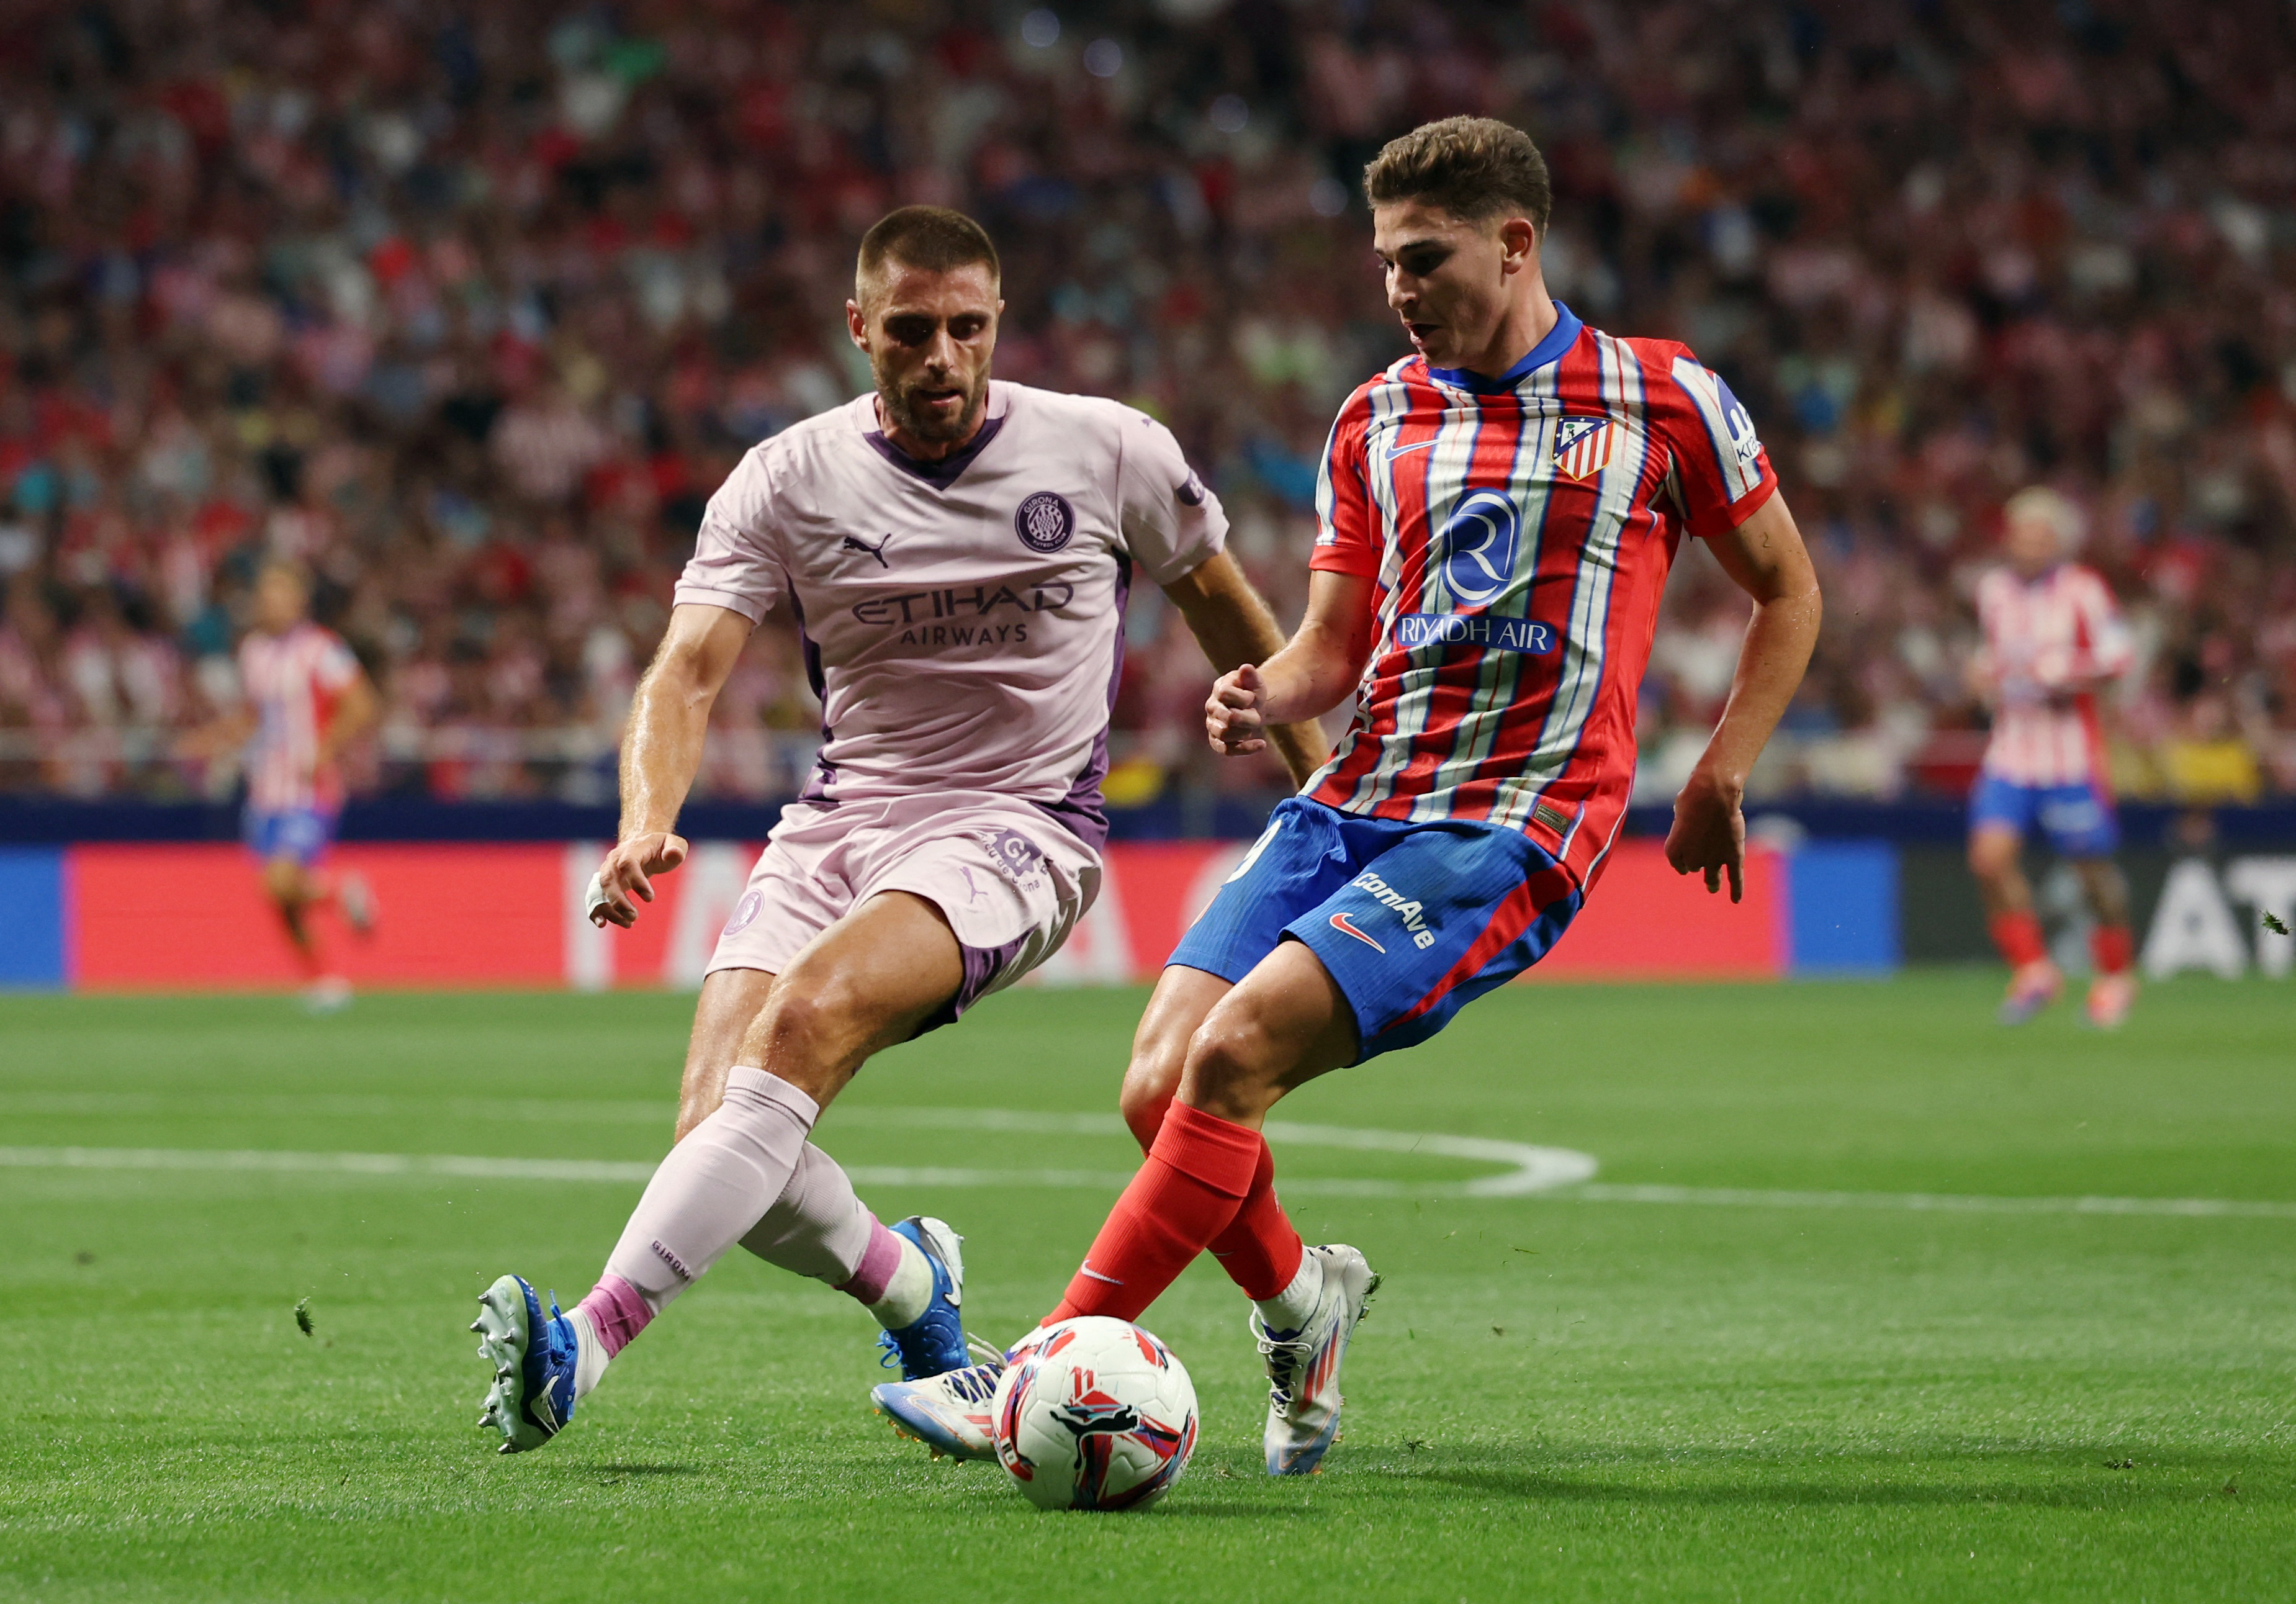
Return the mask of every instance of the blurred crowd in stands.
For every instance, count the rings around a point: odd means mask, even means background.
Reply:
[[[388,708],[357,782],[447,797],[610,797],[617,729],[708,495],[749,444],[867,386],[840,320],[858,233],[895,203],[946,202],[980,216],[1005,252],[1000,377],[1124,397],[1169,421],[1231,511],[1234,549],[1289,622],[1303,602],[1315,462],[1335,405],[1405,347],[1382,300],[1355,175],[1384,139],[1427,118],[1468,110],[1516,120],[1547,150],[1559,194],[1546,269],[1559,295],[1600,326],[1687,340],[1751,407],[1828,583],[1819,659],[1756,789],[1883,796],[1958,790],[1976,763],[1985,712],[1965,683],[1972,588],[2007,492],[2046,480],[2088,509],[2088,547],[2136,624],[2142,664],[2112,699],[2116,772],[2125,791],[2207,802],[2296,789],[2296,24],[2266,0],[2177,9],[2103,0],[2045,4],[1406,0],[1160,0],[1044,8],[965,0],[444,4],[436,0],[19,0],[0,29],[0,790],[219,795],[233,776],[175,757],[170,736],[234,696],[230,653],[260,558],[298,557],[319,577],[318,609],[368,663]],[[1112,801],[1273,778],[1204,755],[1198,713],[1208,672],[1176,616],[1151,591],[1131,616]],[[1644,696],[1644,797],[1669,795],[1719,708],[1746,608],[1702,552],[1685,552]],[[726,798],[781,795],[808,764],[816,718],[790,633],[764,627],[719,704],[702,789]]]

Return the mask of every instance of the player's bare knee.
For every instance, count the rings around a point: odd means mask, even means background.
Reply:
[[[819,1049],[837,1013],[836,1001],[807,986],[792,985],[781,987],[760,1012],[744,1043],[753,1049],[761,1047],[777,1058],[792,1051],[803,1057]]]
[[[1226,1118],[1255,1118],[1282,1095],[1281,1079],[1285,1068],[1268,1033],[1255,1019],[1214,1018],[1200,1027],[1192,1038],[1181,1081],[1180,1095],[1192,1105]]]
[[[866,1051],[871,1035],[865,1002],[849,986],[833,978],[817,985],[807,985],[787,977],[775,989],[745,1041],[741,1061],[757,1064],[824,1102],[840,1088]]]
[[[1152,1143],[1171,1101],[1181,1084],[1190,1038],[1189,1032],[1169,1029],[1150,1032],[1144,1022],[1126,1071],[1119,1097],[1119,1109],[1128,1125],[1144,1149]]]
[[[1119,1097],[1120,1112],[1128,1126],[1144,1150],[1151,1146],[1180,1083],[1179,1062],[1160,1058],[1145,1060],[1136,1056],[1128,1070]]]

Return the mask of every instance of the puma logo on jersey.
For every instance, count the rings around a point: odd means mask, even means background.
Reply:
[[[857,552],[866,554],[876,560],[882,568],[890,570],[890,562],[884,552],[894,535],[889,532],[873,546],[857,537],[849,535],[843,537],[840,551]]]
[[[1351,888],[1364,890],[1382,904],[1403,920],[1406,931],[1412,935],[1414,946],[1424,949],[1434,945],[1435,936],[1426,926],[1422,904],[1392,887],[1375,872],[1366,871],[1351,882]],[[1350,929],[1349,933],[1361,935]]]

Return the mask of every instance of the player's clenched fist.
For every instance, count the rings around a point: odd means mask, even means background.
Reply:
[[[594,924],[601,927],[609,922],[626,929],[634,926],[639,912],[631,896],[651,902],[655,898],[650,877],[676,869],[685,860],[689,851],[687,840],[671,832],[653,832],[633,837],[614,846],[594,875],[588,889],[586,912]]]
[[[1267,745],[1265,720],[1261,709],[1263,685],[1259,668],[1248,663],[1218,678],[1206,704],[1206,727],[1212,749],[1225,756],[1244,756],[1263,750]]]

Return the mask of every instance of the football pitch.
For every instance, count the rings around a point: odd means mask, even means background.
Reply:
[[[1344,1437],[1316,1477],[1272,1482],[1258,1465],[1263,1390],[1239,1295],[1201,1263],[1144,1317],[1191,1368],[1202,1404],[1201,1444],[1178,1490],[1145,1515],[1039,1514],[991,1466],[930,1462],[867,1412],[874,1329],[846,1298],[734,1252],[628,1351],[563,1437],[537,1453],[498,1457],[473,1424],[485,1376],[466,1327],[487,1282],[514,1267],[570,1304],[587,1289],[666,1138],[690,999],[674,995],[372,995],[338,1019],[307,1019],[283,998],[0,998],[0,1593],[52,1598],[1309,1600],[2283,1599],[2296,1595],[2296,1003],[2286,984],[2185,981],[2152,988],[2119,1035],[2082,1032],[2067,1005],[2018,1033],[1991,1024],[1995,977],[1935,971],[1882,985],[1505,988],[1427,1046],[1327,1078],[1285,1102],[1278,1183],[1308,1240],[1353,1241],[1387,1277],[1349,1356]],[[1136,1157],[1111,1109],[1140,992],[1013,994],[869,1067],[820,1129],[881,1214],[939,1213],[967,1236],[969,1324],[1007,1342],[1054,1302]]]

